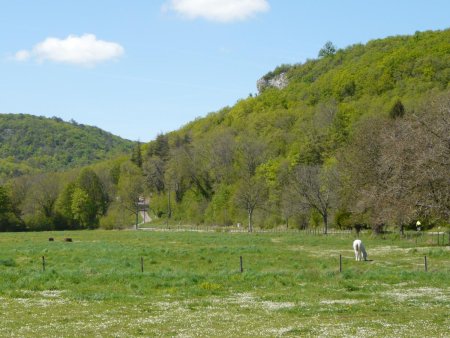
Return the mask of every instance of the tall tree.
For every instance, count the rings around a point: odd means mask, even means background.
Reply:
[[[6,188],[0,185],[0,231],[15,231],[23,229],[23,222],[19,218],[15,212],[9,193]]]
[[[334,168],[322,168],[319,166],[309,166],[299,165],[293,171],[291,179],[291,188],[297,198],[300,208],[312,210],[315,211],[321,215],[324,225],[324,233],[327,234],[328,230],[328,224],[331,211],[335,205],[335,199],[336,181],[337,177]]]
[[[143,198],[144,188],[144,178],[141,171],[130,163],[126,162],[121,165],[121,174],[118,186],[118,190],[117,195],[118,198],[117,202],[125,209],[136,218],[136,226],[137,226],[139,214],[139,206],[138,204],[141,198]]]
[[[165,190],[165,178],[166,164],[162,158],[158,156],[153,156],[146,160],[143,165],[143,174],[145,178],[146,184],[150,190],[160,193]]]
[[[97,174],[93,170],[89,168],[84,168],[80,173],[77,180],[77,186],[85,191],[93,202],[94,209],[93,211],[97,215],[101,215],[105,213],[108,205],[109,199],[105,189]]]
[[[89,196],[86,191],[78,187],[74,189],[74,190],[71,196],[71,213],[76,221],[79,223],[82,228],[93,227],[96,221],[96,215],[93,215],[93,210],[94,208],[92,199]]]
[[[266,143],[255,135],[244,134],[238,144],[238,154],[237,154],[239,165],[241,169],[241,177],[244,175],[250,177],[255,176],[257,167],[266,160],[267,156],[267,147]]]
[[[141,145],[141,143],[142,142],[138,141],[133,149],[131,157],[131,161],[139,167],[142,167],[143,161]]]
[[[245,210],[247,212],[248,220],[248,231],[253,233],[253,218],[255,210],[263,205],[267,197],[268,190],[263,180],[256,177],[246,177],[237,182],[237,189],[235,195],[235,200],[238,207]]]
[[[208,160],[210,161],[211,171],[214,178],[217,183],[225,182],[230,183],[233,176],[234,169],[233,166],[235,159],[236,146],[233,134],[230,129],[224,131],[220,131],[216,134],[213,134],[208,142],[207,149],[209,149]]]

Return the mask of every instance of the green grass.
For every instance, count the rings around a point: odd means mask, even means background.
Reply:
[[[416,245],[415,241],[363,236],[371,262],[355,262],[351,246],[353,238],[347,235],[314,236],[295,233],[262,233],[258,234],[206,232],[106,231],[0,234],[0,336],[8,337],[65,336],[115,336],[119,337],[142,336],[236,336],[243,337],[266,336],[363,336],[371,337],[448,336],[450,304],[450,247],[438,247],[423,243]],[[343,256],[343,272],[339,273],[339,254]],[[424,254],[428,259],[428,272],[424,272]],[[240,255],[244,263],[244,272],[240,273]],[[74,238],[72,243],[63,242],[64,237]],[[144,273],[141,272],[141,256],[144,260]],[[42,255],[47,263],[43,272]],[[48,237],[55,237],[55,242],[49,242]]]

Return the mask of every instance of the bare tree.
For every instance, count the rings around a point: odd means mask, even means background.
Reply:
[[[388,128],[388,121],[383,118],[366,118],[360,121],[349,145],[342,150],[338,155],[338,162],[340,189],[339,209],[348,210],[359,223],[366,222],[373,224],[382,224],[384,221],[380,215],[380,210],[382,210],[382,193],[385,188],[386,177],[386,173],[379,169],[381,156],[383,147],[380,134]]]
[[[238,183],[238,186],[235,197],[236,202],[237,206],[241,208],[246,210],[248,217],[248,231],[253,233],[253,217],[255,209],[261,207],[266,199],[267,195],[267,188],[263,181],[255,177],[241,179]]]
[[[144,179],[141,171],[138,167],[133,165],[129,162],[124,162],[121,167],[121,174],[118,185],[118,198],[117,202],[124,208],[129,212],[135,216],[136,220],[136,227],[137,229],[139,214],[139,202],[141,197],[143,197],[144,189]]]
[[[257,167],[266,160],[267,152],[267,147],[263,140],[257,138],[256,135],[244,135],[240,141],[238,147],[238,159],[240,163],[240,166],[243,170],[242,175],[245,175],[251,177],[255,175]]]
[[[319,166],[307,166],[299,165],[294,170],[292,174],[290,186],[297,199],[300,208],[306,210],[315,210],[321,215],[324,225],[324,234],[327,234],[330,213],[335,203],[334,195],[337,177],[334,168],[322,168]]]
[[[60,191],[60,182],[58,174],[50,173],[48,174],[41,174],[34,176],[30,182],[30,188],[25,199],[24,211],[29,214],[33,214],[40,213],[48,218],[52,217],[54,214],[54,207]]]
[[[143,171],[145,179],[147,185],[150,189],[159,193],[165,191],[165,174],[166,166],[164,160],[158,156],[154,156],[146,160],[143,164]]]
[[[228,183],[230,182],[232,177],[233,171],[233,166],[235,154],[235,150],[236,146],[235,144],[234,137],[231,131],[226,130],[212,136],[212,140],[209,141],[209,148],[208,158],[210,162],[212,175],[214,176],[215,181],[219,183],[224,181]]]
[[[450,95],[447,93],[421,105],[415,113],[406,113],[391,119],[383,118],[371,118],[360,123],[351,143],[340,155],[341,178],[344,183],[341,196],[347,209],[357,215],[365,215],[372,224],[394,224],[403,232],[404,225],[413,224],[415,219],[424,217],[432,220],[448,222],[450,214],[450,136]]]

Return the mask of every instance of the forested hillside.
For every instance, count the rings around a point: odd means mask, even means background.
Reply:
[[[251,232],[253,227],[322,227],[356,228],[369,227],[376,231],[414,226],[419,219],[423,227],[448,226],[450,213],[450,29],[376,40],[339,50],[329,43],[320,51],[317,59],[294,65],[283,65],[263,77],[269,79],[284,73],[288,83],[283,89],[266,87],[257,95],[241,100],[234,105],[191,122],[177,131],[159,135],[154,142],[141,146],[136,146],[127,159],[117,160],[55,179],[44,176],[12,181],[4,188],[4,199],[9,202],[10,225],[14,219],[22,219],[24,228],[91,227],[119,228],[132,224],[138,198],[148,198],[153,218],[186,223],[220,225],[247,224]],[[33,198],[33,186],[51,187],[47,199],[40,195],[40,205]]]
[[[374,226],[412,224],[415,219],[424,218],[449,222],[449,131],[450,30],[427,32],[372,41],[365,45],[354,45],[342,50],[320,53],[321,57],[298,65],[284,65],[266,75],[267,79],[285,71],[290,84],[285,89],[268,88],[255,97],[250,97],[205,118],[199,119],[168,135],[162,135],[148,147],[142,170],[151,190],[161,193],[169,189],[174,192],[177,202],[172,216],[197,222],[228,224],[246,219],[239,210],[250,216],[257,210],[257,222],[262,226],[272,226],[294,220],[296,226],[323,225],[328,222],[341,226]],[[160,213],[167,209],[166,202],[160,201]]]
[[[82,166],[117,156],[122,153],[129,152],[132,148],[133,142],[125,140],[97,128],[79,124],[74,121],[66,122],[58,118],[47,118],[21,114],[0,114],[0,179],[38,172],[53,171]]]

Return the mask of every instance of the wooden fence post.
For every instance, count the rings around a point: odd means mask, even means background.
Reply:
[[[240,272],[243,273],[243,258],[244,257],[240,256]]]
[[[46,257],[42,256],[42,264],[43,270],[45,273],[45,258]]]
[[[143,274],[144,270],[144,260],[142,256],[141,258],[141,271]]]
[[[425,254],[424,259],[424,264],[425,272],[429,271],[428,270],[427,257]]]
[[[342,256],[340,253],[339,258],[339,271],[341,274],[342,270]]]

